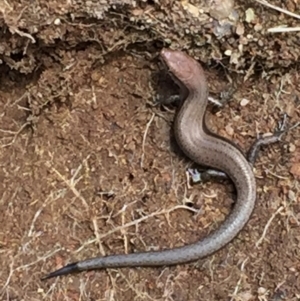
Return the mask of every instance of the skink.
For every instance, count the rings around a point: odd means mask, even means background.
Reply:
[[[202,68],[198,62],[183,52],[165,49],[161,50],[161,57],[174,80],[178,83],[185,98],[175,119],[174,126],[175,136],[178,144],[188,158],[200,165],[204,165],[224,172],[230,177],[236,188],[237,198],[234,208],[230,214],[220,227],[205,238],[195,243],[177,248],[160,251],[135,253],[120,255],[114,255],[89,259],[70,264],[45,276],[44,279],[86,270],[105,268],[131,267],[172,265],[185,263],[197,260],[216,252],[232,240],[243,228],[249,219],[254,208],[256,197],[256,181],[251,166],[240,150],[223,138],[209,132],[205,124],[204,120],[208,99],[208,89],[204,72]]]

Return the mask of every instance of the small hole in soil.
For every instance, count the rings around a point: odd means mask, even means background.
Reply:
[[[132,182],[134,180],[134,176],[131,172],[128,176],[129,181]]]
[[[144,195],[141,199],[142,202],[145,203],[149,200],[149,196],[148,195]]]

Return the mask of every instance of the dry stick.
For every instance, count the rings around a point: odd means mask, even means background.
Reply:
[[[244,77],[243,82],[244,80],[244,83],[249,79],[252,74],[253,71],[256,64],[256,63],[254,60],[251,65],[247,71],[245,76]]]
[[[82,164],[80,164],[71,180],[67,180],[63,175],[59,173],[60,172],[53,167],[50,168],[59,176],[60,179],[64,181],[66,185],[67,185],[74,194],[77,197],[81,200],[84,206],[85,206],[87,210],[89,207],[87,202],[77,189],[75,187],[76,183],[82,178],[77,179],[77,181],[74,181],[75,178],[81,169],[82,168]],[[90,157],[88,156],[89,157],[85,159],[85,161]]]
[[[129,289],[130,289],[136,293],[135,299],[138,298],[141,300],[145,300],[146,298],[146,297],[154,301],[158,299],[154,299],[147,293],[147,289],[145,292],[141,291],[138,290],[139,286],[134,283],[130,282],[129,279],[130,279],[129,277],[124,275],[121,271],[118,271],[119,276],[127,283]]]
[[[283,206],[279,207],[278,209],[271,217],[268,221],[266,225],[265,226],[263,233],[261,237],[256,243],[256,247],[258,247],[261,243],[265,237],[268,229],[271,223],[277,214],[281,212],[284,208]]]
[[[14,270],[13,269],[14,261],[13,259],[9,266],[10,269],[9,274],[5,283],[1,291],[1,295],[3,293],[4,295],[6,287],[9,285],[11,278],[13,274]]]
[[[104,249],[100,238],[99,237],[99,228],[96,219],[97,218],[93,218],[92,220],[94,228],[94,233],[96,237],[97,242],[98,241],[100,252],[102,256],[106,256],[105,250]],[[107,270],[107,272],[109,276],[112,285],[115,289],[115,282],[116,282],[110,270]]]
[[[47,253],[45,256],[39,257],[34,261],[31,262],[25,265],[20,266],[15,269],[15,271],[24,270],[24,269],[29,267],[34,266],[41,261],[43,261],[43,262],[47,259],[51,257],[57,253],[61,251],[61,248],[57,248],[59,249],[56,249],[52,251]]]
[[[147,124],[146,129],[143,136],[142,149],[141,165],[142,169],[143,168],[144,154],[145,143],[148,131],[151,124],[152,123],[155,116],[155,114],[154,112],[150,120]]]
[[[4,2],[10,9],[11,12],[13,9],[13,7],[5,0],[4,1]]]
[[[44,261],[60,251],[61,251],[60,247],[59,249],[55,249],[55,250],[48,253],[45,255],[46,256],[40,257],[34,261],[29,263],[28,264],[19,266],[14,269],[13,270],[14,262],[14,258],[12,261],[9,266],[10,270],[9,275],[3,287],[0,292],[2,295],[4,292],[4,291],[8,285],[12,276],[15,271],[23,270],[29,267],[34,266],[41,261],[45,262]]]
[[[27,237],[33,237],[34,234],[35,224],[38,218],[42,212],[46,207],[47,206],[61,197],[59,193],[55,198],[52,192],[50,194],[42,204],[42,205],[36,212],[31,222],[31,224],[28,231]]]
[[[256,2],[271,8],[275,10],[290,16],[296,18],[296,19],[300,19],[300,15],[293,13],[285,9],[283,9],[274,5],[271,4],[264,0],[255,0]],[[292,28],[291,27],[287,28],[288,27],[283,28],[279,26],[280,27],[270,28],[266,31],[273,33],[280,32],[289,32],[300,31],[300,27],[296,27]]]
[[[271,4],[264,0],[254,0],[257,2],[261,4],[266,6],[283,13],[298,19],[300,19],[300,15],[293,13],[285,9],[283,9],[274,5]]]
[[[128,238],[126,234],[127,234],[124,228],[120,231],[123,237],[124,245],[125,254],[126,253],[128,253]],[[123,209],[122,211],[121,218],[123,227],[125,223],[125,217],[126,207],[128,206],[124,205],[122,209]]]
[[[20,30],[16,27],[10,27],[10,31],[13,33],[17,33],[18,34],[22,37],[26,37],[32,41],[32,43],[34,43],[35,45],[36,41],[33,37],[33,36],[27,33]]]
[[[17,99],[11,104],[9,104],[9,107],[12,107],[17,104],[23,99],[24,99],[24,98],[29,96],[29,93],[27,92],[25,92],[22,96]]]
[[[0,129],[0,132],[6,133],[14,135],[14,136],[11,141],[12,142],[6,143],[8,144],[1,145],[1,148],[7,147],[13,145],[16,140],[18,136],[23,130],[28,125],[30,125],[30,122],[25,122],[20,128],[18,131],[14,131],[8,130]]]
[[[142,218],[127,223],[123,225],[117,227],[101,235],[99,235],[97,239],[93,239],[85,243],[79,248],[73,253],[77,253],[79,252],[86,246],[94,243],[118,231],[120,231],[124,229],[138,224],[152,217],[163,214],[168,214],[178,209],[186,209],[193,212],[198,212],[198,210],[189,207],[184,205],[178,205],[174,207],[167,210],[157,211],[154,212],[146,216],[140,217]]]
[[[96,237],[97,242],[98,241],[100,252],[104,257],[106,255],[105,251],[101,242],[101,239],[99,237],[99,228],[95,217],[94,219],[93,217],[92,221],[94,228],[94,233]]]
[[[286,180],[290,178],[287,176],[286,177],[278,175],[275,173],[274,173],[270,170],[266,168],[265,170],[266,174],[269,174],[277,178],[278,179],[282,179]]]
[[[243,275],[241,275],[238,281],[234,291],[232,295],[231,293],[231,297],[230,301],[233,301],[234,299],[234,297],[236,297],[241,284],[242,279],[244,278]],[[245,266],[246,262],[248,261],[249,257],[248,257],[242,262],[241,269],[241,273],[243,273]]]
[[[285,32],[293,32],[300,31],[300,27],[273,27],[275,28],[270,28],[269,27],[268,32],[272,33]]]

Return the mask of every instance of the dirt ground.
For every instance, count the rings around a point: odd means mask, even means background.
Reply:
[[[115,254],[169,248],[195,242],[220,225],[232,207],[234,191],[230,183],[211,182],[190,186],[186,172],[192,164],[181,152],[174,141],[172,125],[176,109],[153,104],[158,95],[170,95],[177,91],[165,74],[157,56],[163,43],[154,43],[148,47],[144,45],[121,51],[112,51],[102,60],[98,58],[99,44],[90,42],[71,49],[58,42],[34,54],[40,65],[27,74],[11,68],[7,62],[0,65],[0,166],[0,219],[1,223],[0,236],[0,300],[173,300],[208,300],[261,301],[300,300],[300,184],[300,127],[296,127],[283,136],[280,142],[263,149],[255,165],[257,184],[257,201],[255,210],[245,229],[227,246],[212,256],[190,264],[156,268],[128,268],[85,272],[40,282],[42,276],[68,263],[100,255]],[[262,66],[250,76],[232,72],[228,66],[211,63],[204,64],[211,96],[219,98],[221,93],[234,87],[234,94],[222,109],[210,111],[207,122],[213,131],[237,143],[245,152],[260,133],[272,133],[286,113],[288,127],[299,122],[300,110],[299,64],[265,71]],[[19,54],[15,54],[14,61],[23,61]]]

